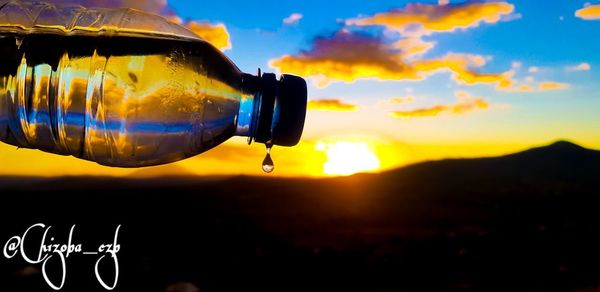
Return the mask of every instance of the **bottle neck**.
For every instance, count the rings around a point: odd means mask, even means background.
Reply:
[[[253,125],[257,119],[255,118],[257,110],[256,108],[259,106],[260,102],[258,95],[260,90],[255,86],[249,86],[258,82],[257,81],[258,77],[244,73],[242,75],[242,93],[237,120],[237,125],[235,135],[238,136],[248,137],[248,141],[250,144],[254,135],[255,126]]]
[[[279,84],[276,78],[275,74],[267,73],[261,75],[259,71],[259,76],[242,73],[242,98],[240,102],[240,107],[238,115],[236,132],[235,135],[248,137],[249,144],[253,141],[264,143],[270,142],[272,138],[273,117],[275,105],[275,97],[278,92]]]

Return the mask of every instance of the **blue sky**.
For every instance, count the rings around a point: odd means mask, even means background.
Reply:
[[[485,66],[486,71],[499,72],[509,70],[512,62],[522,62],[522,67],[516,70],[516,76],[526,77],[532,75],[527,72],[528,67],[535,66],[543,69],[535,76],[571,84],[571,92],[547,93],[549,101],[536,102],[539,93],[524,99],[520,93],[498,94],[485,86],[467,87],[474,92],[507,99],[512,103],[533,109],[537,106],[552,108],[578,104],[577,100],[582,99],[586,105],[598,105],[597,75],[595,69],[577,74],[566,72],[563,68],[585,62],[598,65],[600,57],[596,52],[600,50],[600,21],[586,21],[574,16],[574,12],[584,6],[585,1],[551,1],[541,6],[539,1],[521,1],[514,3],[517,19],[490,24],[483,24],[471,29],[439,33],[423,38],[438,43],[427,55],[438,56],[451,52],[477,54],[491,57],[491,61]],[[268,61],[283,55],[310,49],[313,39],[317,36],[329,35],[340,29],[342,20],[404,7],[410,1],[347,1],[343,6],[337,1],[260,1],[211,1],[202,1],[181,0],[168,2],[179,16],[186,19],[197,19],[223,23],[228,27],[233,47],[225,53],[243,70],[253,72],[259,67],[269,72]],[[461,87],[447,80],[449,74],[442,73],[421,82],[397,81],[386,84],[376,81],[360,81],[353,84],[337,83],[323,89],[310,89],[314,98],[338,96],[361,103],[372,103],[375,99],[405,94],[407,88],[417,94],[443,99],[453,99],[452,90]],[[281,20],[293,13],[300,13],[304,16],[297,25],[285,26]],[[568,96],[569,100],[554,106],[551,99],[553,95]],[[436,4],[431,1],[418,2]]]

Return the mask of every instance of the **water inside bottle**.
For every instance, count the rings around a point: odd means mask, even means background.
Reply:
[[[0,38],[0,92],[8,93],[0,96],[0,131],[0,139],[17,146],[40,149],[44,151],[75,156],[111,166],[136,167],[168,163],[199,154],[221,143],[233,135],[236,129],[236,116],[239,110],[239,102],[243,94],[240,89],[241,72],[217,50],[204,41],[184,39],[133,35],[111,36],[88,34],[68,35],[45,33],[1,33]]]

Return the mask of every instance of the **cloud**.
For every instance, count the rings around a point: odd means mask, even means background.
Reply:
[[[528,72],[532,73],[536,73],[540,71],[539,67],[533,66],[532,66],[528,68]]]
[[[511,92],[537,92],[559,90],[569,89],[569,84],[552,81],[548,81],[536,82],[534,77],[529,76],[522,80],[523,81],[512,80],[513,83],[509,86],[502,88],[498,88],[501,90]]]
[[[329,37],[317,37],[313,42],[313,47],[307,51],[302,51],[295,55],[286,55],[270,61],[271,66],[281,71],[315,79],[319,86],[326,86],[332,81],[342,81],[351,82],[365,78],[374,78],[386,80],[421,79],[403,60],[405,54],[393,44],[384,42],[381,38],[364,35],[342,30]]]
[[[303,17],[303,15],[299,13],[292,13],[291,15],[283,19],[283,23],[286,25],[297,25]]]
[[[550,81],[546,81],[544,82],[540,82],[538,85],[538,90],[541,91],[564,90],[570,88],[570,85],[566,83],[562,83]]]
[[[213,24],[208,22],[200,21],[188,21],[185,25],[193,32],[197,35],[217,48],[223,50],[231,49],[230,35],[225,25],[221,23]]]
[[[417,99],[414,96],[410,95],[409,96],[405,96],[395,97],[389,98],[388,102],[391,104],[404,104],[413,102]]]
[[[398,96],[388,97],[378,101],[375,105],[377,108],[382,109],[388,110],[391,108],[401,106],[415,102],[417,100],[415,96],[411,95],[407,95],[403,96]]]
[[[471,85],[482,83],[492,84],[499,90],[514,90],[513,71],[485,73],[474,70],[485,65],[488,58],[476,55],[449,53],[441,57],[424,59],[423,56],[435,46],[435,42],[422,40],[422,36],[436,32],[446,32],[475,27],[482,23],[495,23],[514,11],[513,5],[503,2],[478,2],[470,1],[459,4],[451,4],[447,1],[443,1],[438,4],[409,4],[405,7],[367,17],[346,20],[346,24],[354,27],[344,28],[330,36],[323,36],[315,38],[310,49],[271,60],[270,66],[282,72],[292,73],[311,79],[317,87],[324,87],[335,81],[352,82],[363,79],[392,80],[422,80],[438,72],[450,72],[457,83]],[[398,31],[405,37],[392,41],[387,40],[391,35],[385,32],[381,37],[355,32],[356,26],[384,26],[389,30]]]
[[[482,2],[468,1],[464,3],[454,4],[450,4],[446,1],[439,3],[445,5],[427,4],[408,4],[403,8],[391,10],[387,12],[379,13],[369,17],[350,19],[346,21],[346,25],[369,26],[383,26],[388,29],[397,31],[404,35],[427,35],[438,32],[449,32],[476,27],[483,23],[495,23],[510,15],[514,10],[514,5],[504,2]]]
[[[425,117],[429,117],[436,116],[448,110],[448,106],[442,105],[438,105],[426,108],[421,108],[412,110],[400,111],[395,111],[391,113],[391,116],[397,118],[402,118],[407,119],[405,118]]]
[[[397,118],[434,117],[443,114],[449,114],[460,115],[475,111],[488,109],[491,105],[482,97],[476,97],[464,91],[457,91],[455,94],[458,100],[456,103],[447,105],[435,105],[430,107],[420,108],[409,110],[395,111],[391,113],[391,116]]]
[[[533,92],[534,90],[534,88],[532,86],[528,85],[520,85],[515,87],[515,91],[522,92]]]
[[[396,80],[422,80],[435,72],[444,71],[450,71],[456,81],[465,84],[488,83],[495,84],[499,88],[509,88],[512,84],[510,71],[502,73],[481,73],[473,70],[486,65],[487,57],[476,55],[449,53],[436,59],[412,59],[414,51],[407,50],[408,45],[388,42],[379,37],[362,34],[345,30],[341,30],[329,37],[319,37],[314,40],[312,48],[301,52],[295,55],[286,55],[270,61],[270,66],[283,72],[295,74],[313,79],[317,86],[323,87],[334,81],[354,82],[361,79]]]
[[[309,110],[326,111],[343,112],[351,112],[356,111],[360,108],[357,105],[343,102],[339,99],[319,99],[315,100],[309,100],[307,108]]]
[[[431,50],[435,46],[435,42],[428,42],[423,40],[419,38],[405,38],[407,39],[402,39],[394,43],[394,47],[402,51],[405,55],[405,57],[411,57],[424,54]]]
[[[413,95],[408,95],[404,96],[398,96],[386,98],[377,102],[376,106],[380,108],[384,108],[388,109],[393,106],[397,106],[402,105],[413,103],[416,99]]]
[[[523,82],[514,80],[514,84],[505,88],[500,88],[500,90],[511,92],[537,92],[559,90],[569,89],[569,84],[552,81],[546,81],[540,82],[536,84],[535,79],[531,76],[529,76],[524,79],[524,85]]]
[[[591,65],[588,63],[581,63],[575,66],[571,66],[566,68],[566,70],[570,72],[581,71],[587,71],[591,70]]]
[[[159,14],[171,21],[185,26],[197,35],[213,45],[219,49],[224,50],[231,48],[230,37],[227,29],[223,23],[212,24],[204,21],[198,21],[194,20],[188,21],[184,21],[172,11],[168,4],[167,0],[148,0],[144,1],[134,0],[84,0],[77,3],[83,6],[88,7],[119,8],[124,7],[132,8],[155,14]],[[74,2],[69,0],[49,0],[50,3],[61,4],[68,4]]]
[[[586,20],[600,20],[600,5],[589,5],[585,7],[576,11],[575,14],[576,17]]]
[[[512,78],[513,72],[509,71],[501,73],[479,73],[473,69],[484,66],[487,62],[485,57],[477,55],[449,53],[440,58],[428,60],[421,60],[417,61],[412,64],[414,70],[418,72],[423,76],[423,74],[429,75],[432,73],[440,71],[447,71],[451,72],[454,80],[461,84],[472,85],[482,83],[491,84],[495,84],[497,89],[502,90],[509,90],[513,85],[514,81]]]
[[[515,79],[516,70],[524,65],[520,62],[513,62],[509,70],[502,72],[486,72],[482,70],[491,58],[486,56],[450,52],[441,56],[424,58],[423,55],[428,52],[435,46],[434,42],[422,40],[421,35],[409,35],[399,39],[387,40],[394,37],[389,34],[375,35],[362,33],[354,28],[343,28],[330,36],[321,36],[314,39],[311,47],[296,54],[285,55],[270,61],[270,66],[282,72],[296,74],[312,80],[317,87],[324,87],[335,81],[340,81],[349,83],[366,79],[374,79],[383,81],[422,80],[440,72],[449,72],[456,83],[465,85],[488,84],[494,86],[496,90],[508,92],[531,92],[564,89],[564,84],[549,81],[543,84],[524,84]],[[399,9],[358,20],[349,20],[347,24],[364,25],[381,25],[401,31],[412,23],[409,16],[415,14],[415,19],[420,19],[419,25],[431,31],[452,31],[476,26],[483,22],[490,23],[498,21],[501,15],[513,13],[514,7],[506,2],[470,2],[462,4],[428,5],[412,4],[403,9]],[[472,19],[463,25],[454,23],[460,13],[470,14],[464,19]],[[529,67],[528,72],[539,72],[539,67]],[[382,19],[391,23],[377,22]]]

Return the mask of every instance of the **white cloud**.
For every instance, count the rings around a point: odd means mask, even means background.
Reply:
[[[299,13],[292,13],[291,15],[283,19],[283,23],[286,25],[295,25],[299,23],[299,22],[303,17],[303,15]]]
[[[591,65],[588,63],[581,63],[575,66],[571,66],[566,68],[566,70],[570,72],[581,71],[588,71],[591,69]]]

